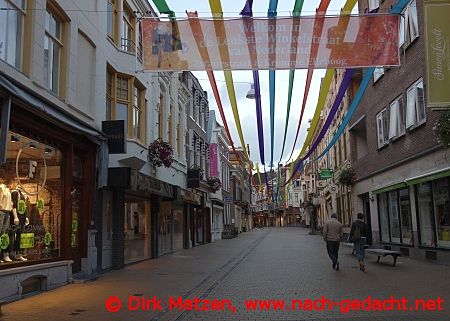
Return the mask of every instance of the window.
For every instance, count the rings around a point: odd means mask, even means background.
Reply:
[[[450,177],[445,177],[434,181],[421,183],[416,186],[416,194],[418,210],[420,234],[420,242],[422,246],[441,247],[450,248]]]
[[[406,7],[404,11],[402,12],[401,19],[399,27],[399,46],[403,46],[403,45],[407,46],[415,40],[419,35],[419,31],[417,9],[416,0],[412,0]]]
[[[145,121],[146,109],[145,88],[134,78],[130,76],[122,74],[118,74],[109,67],[108,66],[106,77],[106,118],[109,120],[124,120],[126,125],[128,138],[132,138],[144,143],[145,141]]]
[[[415,125],[420,125],[426,121],[426,115],[424,99],[424,94],[423,81],[424,80],[420,79],[410,87],[407,91],[406,122],[406,128],[409,128]]]
[[[22,59],[23,33],[25,14],[25,0],[0,0],[0,8],[4,8],[6,10],[0,10],[0,58],[16,68],[21,69]]]
[[[402,96],[400,96],[390,104],[389,125],[389,139],[394,139],[401,136],[405,133],[405,115],[403,101]]]
[[[113,40],[113,42],[116,42],[117,36],[116,37],[117,31],[117,11],[116,7],[117,3],[117,0],[108,0],[107,3],[107,36]]]
[[[377,126],[378,144],[378,148],[381,148],[387,144],[388,144],[388,127],[387,114],[387,110],[385,109],[381,111],[381,112],[377,114],[376,118]]]
[[[167,130],[168,136],[168,141],[169,145],[173,147],[173,121],[174,117],[173,112],[173,106],[171,103],[169,107],[168,124],[168,132]]]
[[[182,119],[181,112],[178,112],[178,123],[176,129],[176,150],[178,157],[181,157],[182,149],[182,128],[184,128],[182,123]],[[179,108],[180,110],[182,109],[180,108]]]
[[[164,138],[164,119],[165,99],[165,88],[161,86],[161,90],[159,99],[158,118],[158,138],[163,140]]]
[[[129,52],[133,52],[135,51],[134,30],[135,20],[134,15],[131,9],[124,3],[123,20],[122,24],[121,41],[121,49]]]
[[[380,79],[383,74],[384,76],[384,68],[382,67],[378,67],[374,69],[373,77],[373,81],[374,83],[378,81],[378,79]]]
[[[412,245],[412,225],[411,210],[409,192],[409,188],[404,188],[402,189],[389,191],[378,195],[378,204],[381,242],[385,242]]]
[[[371,11],[375,9],[379,8],[379,0],[368,0],[368,7],[369,11]]]
[[[62,21],[48,8],[45,15],[45,28],[44,51],[44,81],[47,88],[55,94],[59,94],[61,58],[62,44]]]
[[[299,196],[298,193],[293,194],[295,195],[295,201],[297,204],[299,200],[298,197]]]
[[[138,32],[138,42],[137,53],[137,57],[138,61],[142,63],[143,61],[143,34],[142,27],[141,23],[139,23]]]

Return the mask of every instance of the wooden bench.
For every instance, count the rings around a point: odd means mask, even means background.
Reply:
[[[374,254],[378,256],[377,262],[378,264],[382,255],[384,257],[389,255],[393,257],[394,263],[393,261],[393,266],[395,266],[398,257],[401,256],[401,252],[389,250],[381,249],[367,249],[366,252]]]

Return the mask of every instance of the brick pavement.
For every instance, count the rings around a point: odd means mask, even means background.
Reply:
[[[109,272],[96,281],[85,284],[76,284],[18,301],[4,306],[1,321],[20,320],[182,320],[190,321],[205,320],[326,320],[330,321],[385,320],[450,320],[449,303],[450,297],[450,268],[400,257],[396,267],[392,267],[390,257],[377,264],[375,255],[366,258],[367,273],[363,273],[356,268],[356,261],[349,248],[340,248],[340,271],[334,271],[326,254],[324,242],[320,236],[309,236],[306,230],[299,228],[267,228],[242,234],[237,238],[206,245],[128,267],[124,270]],[[433,299],[439,296],[444,300],[444,312],[405,312],[379,311],[370,313],[352,311],[346,314],[336,311],[293,311],[285,309],[281,311],[245,311],[244,299],[285,299],[287,303],[292,299],[315,299],[324,296],[334,301],[345,299],[364,299],[369,295],[375,298],[386,299],[392,295],[397,298],[404,297],[410,300],[419,299]],[[169,296],[181,296],[185,298],[230,299],[237,308],[236,313],[212,311],[167,311],[161,312],[139,311],[122,311],[112,314],[105,311],[104,302],[109,295],[118,295],[123,301],[131,294],[141,294],[148,299],[156,295],[166,303]]]

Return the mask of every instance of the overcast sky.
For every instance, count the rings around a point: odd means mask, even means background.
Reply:
[[[237,102],[245,143],[250,145],[250,158],[255,162],[260,163],[256,121],[255,101],[245,98],[253,79],[251,71],[233,71]],[[288,71],[277,70],[276,75],[275,131],[274,161],[275,165],[280,160],[283,138],[286,114],[288,90]],[[306,78],[306,70],[296,70],[286,146],[283,156],[282,163],[286,162],[291,152],[299,119]],[[314,73],[299,137],[295,148],[294,157],[298,155],[305,139],[308,120],[312,118],[317,102],[321,78],[325,75],[325,70],[315,70]],[[260,71],[261,95],[264,127],[265,155],[266,166],[270,161],[270,116],[269,93],[269,71]],[[169,8],[175,12],[178,18],[186,17],[185,10],[197,11],[200,17],[211,17],[210,9],[208,0],[166,0]],[[215,71],[215,75],[226,117],[235,146],[239,146],[240,142],[237,132],[222,71]],[[245,4],[245,0],[222,0],[222,5],[225,17],[237,17]],[[208,93],[210,108],[216,110],[217,122],[222,123],[212,91],[205,72],[194,72],[200,81],[202,86]],[[255,17],[266,16],[270,0],[254,0],[253,11]],[[278,4],[278,16],[290,16],[295,2],[294,0],[280,0]],[[305,0],[301,15],[313,16],[321,0]],[[333,0],[330,5],[327,14],[338,15],[345,2],[344,0]]]

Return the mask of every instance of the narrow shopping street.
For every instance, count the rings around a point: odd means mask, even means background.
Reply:
[[[293,228],[271,228],[257,229],[241,234],[237,238],[220,241],[129,266],[122,270],[109,272],[94,281],[81,284],[73,284],[51,291],[20,300],[3,306],[1,321],[22,320],[185,320],[448,320],[450,316],[448,305],[450,298],[450,274],[447,267],[401,257],[394,268],[390,257],[382,258],[380,263],[376,264],[376,256],[368,255],[366,259],[367,272],[363,273],[356,268],[356,261],[349,248],[340,248],[340,271],[334,271],[326,254],[324,243],[320,235],[309,235],[307,229]],[[386,300],[393,296],[398,299],[405,297],[410,303],[417,299],[434,299],[441,298],[443,311],[418,312],[414,311],[378,311],[364,312],[350,311],[346,313],[339,307],[323,311],[291,311],[288,306],[282,311],[247,311],[243,302],[247,299],[277,299],[289,302],[293,299],[306,300],[321,299],[322,296],[335,302],[348,299],[363,300],[370,296],[374,299]],[[222,311],[181,311],[177,309],[168,310],[169,297],[176,297],[182,296],[183,300],[199,298],[204,299],[230,300],[237,309],[234,314],[226,309]],[[128,311],[127,302],[129,296],[144,297],[149,300],[156,296],[161,301],[165,311]],[[113,313],[107,312],[105,302],[109,296],[118,296],[124,303],[120,312]]]

